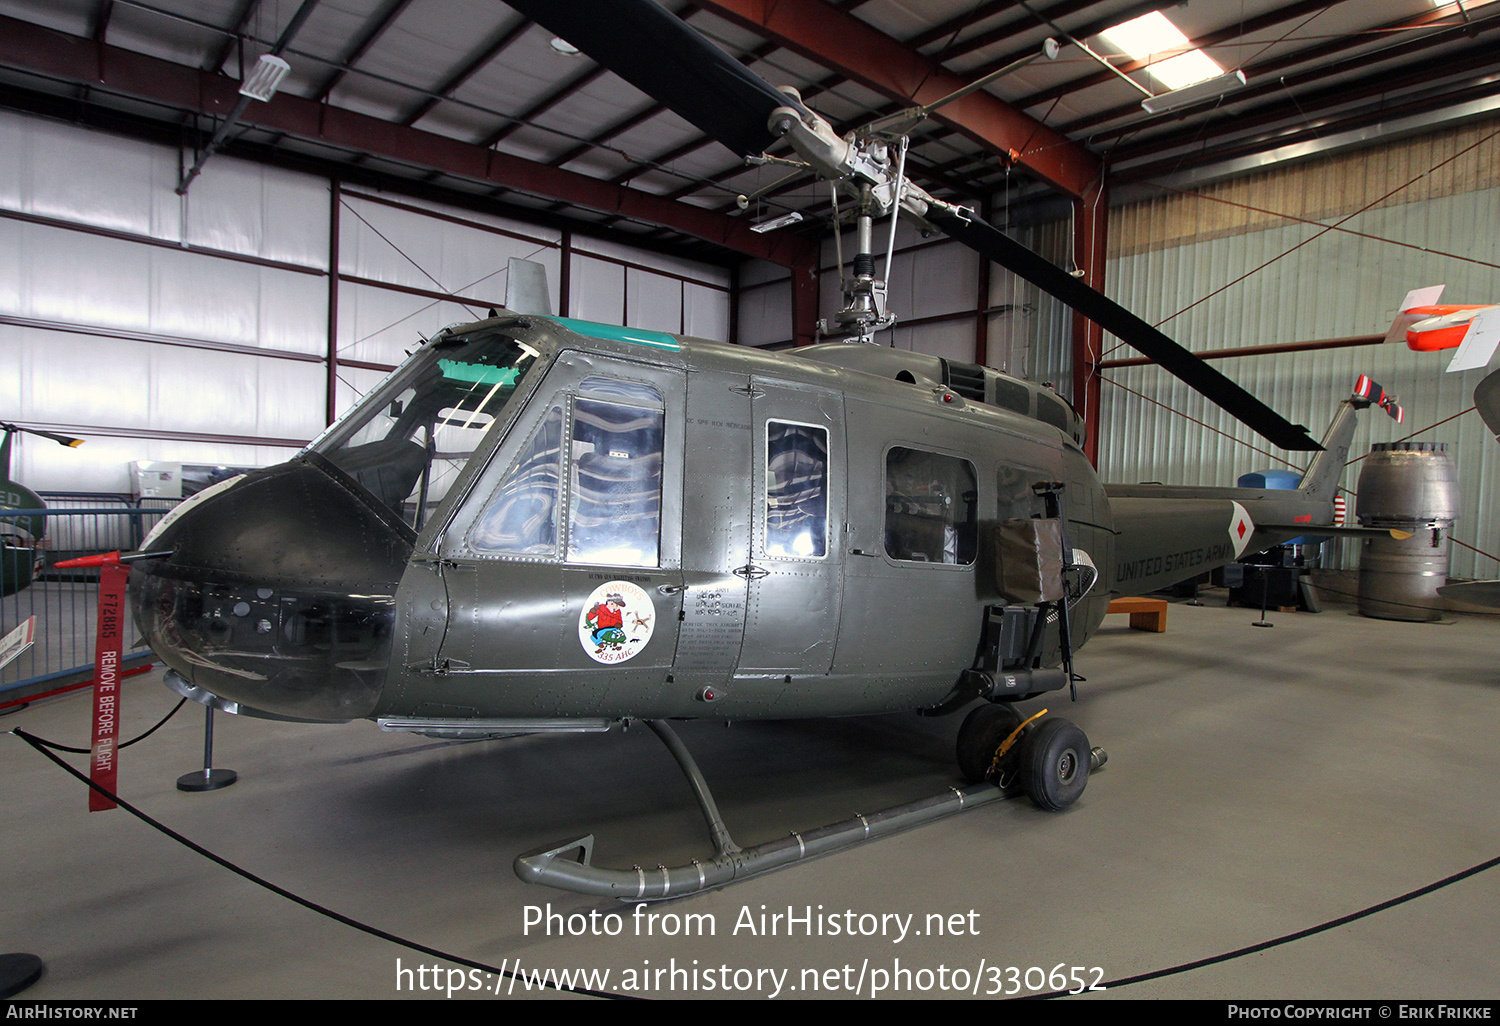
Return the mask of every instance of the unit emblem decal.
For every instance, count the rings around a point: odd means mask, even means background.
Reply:
[[[1255,527],[1246,509],[1240,503],[1231,501],[1232,515],[1229,530],[1229,535],[1236,559],[1243,553],[1255,531]]]
[[[608,664],[622,663],[632,658],[643,649],[652,636],[656,614],[651,598],[643,588],[626,581],[612,581],[601,585],[593,591],[584,605],[579,622],[579,639],[584,651],[597,662]]]

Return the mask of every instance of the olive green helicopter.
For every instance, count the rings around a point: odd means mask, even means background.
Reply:
[[[715,887],[1023,791],[1044,809],[1074,804],[1103,754],[1066,718],[1019,716],[1016,702],[1073,686],[1072,656],[1098,628],[1111,597],[1148,593],[1333,521],[1333,501],[1363,396],[1350,396],[1320,444],[1140,319],[960,207],[933,197],[903,175],[905,118],[841,136],[790,92],[775,89],[650,0],[512,0],[518,9],[744,156],[785,141],[811,171],[853,198],[859,241],[838,321],[857,342],[889,322],[869,240],[875,218],[905,216],[927,231],[946,233],[1075,307],[1286,449],[1320,450],[1296,490],[1103,485],[1083,451],[1080,418],[1054,391],[989,368],[873,344],[830,343],[779,353],[554,316],[537,300],[440,332],[293,460],[212,486],[179,506],[145,540],[130,581],[136,619],[179,692],[228,712],[304,721],[373,720],[383,729],[451,739],[605,730],[645,720],[679,760],[709,825],[716,854],[685,866],[619,870],[593,865],[591,834],[543,846],[515,860],[522,879],[587,893],[650,901]],[[939,715],[972,706],[956,742],[966,784],[932,798],[744,849],[734,843],[697,766],[666,721],[828,717],[910,710]]]
[[[46,509],[46,503],[34,492],[12,477],[13,438],[19,432],[46,438],[68,447],[83,445],[83,440],[38,429],[0,422],[0,494],[0,596],[12,595],[30,586],[41,571],[44,557],[46,526],[46,514],[32,512],[18,515],[10,511],[37,511]]]

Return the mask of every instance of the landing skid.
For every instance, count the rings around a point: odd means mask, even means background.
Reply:
[[[763,874],[812,858],[846,850],[943,817],[1006,799],[1007,793],[991,782],[979,783],[815,829],[746,849],[734,842],[690,753],[666,722],[645,721],[669,749],[689,780],[709,827],[717,855],[709,861],[694,860],[686,866],[616,870],[592,866],[593,834],[526,852],[516,858],[514,868],[521,880],[569,891],[633,901],[678,898]]]

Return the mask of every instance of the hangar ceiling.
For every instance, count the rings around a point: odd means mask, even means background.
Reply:
[[[734,196],[776,183],[785,169],[752,167],[584,56],[559,52],[549,32],[495,0],[0,0],[0,105],[180,144],[186,170],[207,140],[230,124],[221,151],[620,236],[632,242],[723,263],[753,255],[785,263],[797,231],[817,232],[827,194],[805,182],[775,189],[743,214]],[[699,0],[667,7],[771,83],[796,86],[809,104],[845,130],[972,80],[1038,49],[1048,35],[1065,42],[1056,61],[1038,61],[985,87],[990,120],[952,108],[917,132],[909,160],[912,175],[943,197],[1007,210],[1077,191],[1078,183],[1104,176],[1115,195],[1161,182],[1180,185],[1491,112],[1500,102],[1500,2],[1465,0],[1435,6],[1430,0],[1018,0]],[[1244,85],[1226,94],[1153,115],[1140,106],[1144,95],[1167,90],[1146,66],[1198,48],[1226,72],[1243,71]],[[1138,61],[1099,33],[1158,10],[1188,38],[1175,49]],[[280,41],[291,72],[269,102],[252,102],[231,122],[241,75]],[[748,221],[803,210],[810,221],[791,231],[751,234]]]

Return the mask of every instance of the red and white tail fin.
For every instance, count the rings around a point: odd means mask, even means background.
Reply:
[[[1480,311],[1474,317],[1446,371],[1453,372],[1481,368],[1487,366],[1500,342],[1500,306]]]
[[[1352,395],[1341,404],[1321,443],[1323,451],[1317,453],[1304,473],[1297,487],[1306,498],[1322,501],[1331,501],[1336,497],[1354,435],[1357,411],[1372,405],[1378,405],[1398,421],[1404,417],[1401,409],[1395,402],[1395,397],[1387,395],[1382,387],[1366,375],[1361,375],[1357,382]]]
[[[1381,386],[1366,375],[1361,375],[1357,381],[1353,393],[1355,397],[1366,399],[1378,406],[1399,423],[1404,423],[1404,410],[1396,401],[1396,397],[1388,395]]]
[[[1438,285],[1409,291],[1383,340],[1387,342],[1405,341],[1415,351],[1429,351],[1457,347],[1457,352],[1446,370],[1451,372],[1482,368],[1488,364],[1500,343],[1500,305],[1436,305],[1446,286]]]
[[[1407,312],[1414,308],[1435,305],[1440,298],[1446,286],[1437,285],[1411,290],[1406,296],[1399,307],[1395,318],[1384,339],[1386,343],[1406,341],[1406,332],[1411,325],[1425,318],[1426,314],[1414,314]]]

